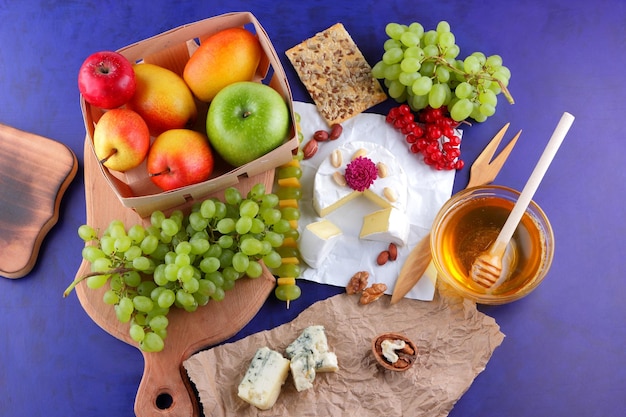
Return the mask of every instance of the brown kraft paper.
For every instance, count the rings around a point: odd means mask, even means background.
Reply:
[[[193,355],[183,365],[197,390],[205,416],[217,417],[226,416],[426,416],[431,417],[446,416],[480,372],[484,370],[494,350],[502,343],[504,336],[494,319],[478,311],[474,303],[447,291],[441,291],[441,283],[433,301],[428,302],[406,299],[392,305],[387,295],[368,305],[359,305],[359,295],[340,294],[313,304],[292,321],[271,330],[260,332],[233,343],[225,344]],[[339,371],[332,373],[318,373],[311,389],[298,393],[289,374],[275,405],[269,410],[263,412],[237,397],[237,388],[247,369],[254,354],[259,347],[266,346],[283,354],[285,348],[309,325],[324,325],[329,346],[338,356]],[[395,372],[383,369],[376,361],[371,350],[371,342],[377,335],[386,332],[395,332],[405,334],[417,345],[418,355],[414,366],[404,372]]]

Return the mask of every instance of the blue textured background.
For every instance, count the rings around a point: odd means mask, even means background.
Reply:
[[[502,100],[494,117],[465,131],[462,151],[468,166],[492,134],[508,120],[512,129],[525,131],[496,183],[521,189],[564,110],[578,117],[535,198],[550,217],[557,240],[554,264],[545,282],[532,295],[511,305],[479,308],[496,319],[507,337],[487,366],[452,411],[450,416],[621,416],[626,408],[626,303],[626,272],[624,206],[626,145],[623,136],[625,85],[626,3],[620,0],[575,1],[501,1],[497,0],[381,1],[200,1],[0,1],[0,122],[63,142],[73,149],[81,163],[81,170],[62,201],[60,220],[45,239],[36,268],[26,277],[16,280],[0,279],[0,416],[130,416],[144,365],[140,352],[105,333],[85,314],[75,296],[63,300],[61,294],[79,267],[81,245],[75,229],[86,220],[82,171],[82,151],[85,132],[78,101],[76,74],[84,58],[96,50],[115,49],[183,24],[231,11],[252,11],[266,29],[285,66],[296,100],[311,101],[283,54],[286,49],[337,22],[343,22],[371,65],[381,58],[385,23],[417,21],[432,29],[440,19],[450,22],[463,56],[475,51],[501,55],[513,74],[510,87],[517,103],[511,107]],[[271,297],[256,318],[233,339],[287,322],[312,303],[342,290],[303,282],[303,296],[288,309]],[[455,190],[464,189],[468,175],[467,168],[456,175]],[[371,111],[384,113],[391,103],[384,103]]]

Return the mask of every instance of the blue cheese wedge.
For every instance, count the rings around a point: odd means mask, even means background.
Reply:
[[[295,386],[298,392],[306,390],[313,387],[313,382],[316,375],[315,362],[311,354],[302,352],[297,354],[291,359],[290,368],[294,383]]]
[[[325,352],[317,355],[315,364],[315,368],[317,372],[334,372],[338,371],[338,362],[336,354],[333,352]]]
[[[299,352],[291,360],[290,368],[296,390],[300,392],[313,387],[314,380],[318,372],[335,372],[339,369],[336,355],[332,352],[325,352],[316,355],[308,352]]]
[[[299,353],[321,353],[329,351],[327,339],[323,325],[313,325],[304,329],[300,335],[286,348],[286,356],[291,359]]]
[[[338,362],[335,353],[330,351],[327,340],[324,327],[320,325],[310,326],[303,330],[299,337],[290,344],[286,349],[286,356],[291,359],[290,370],[297,390],[302,391],[311,388],[317,372],[336,372],[338,369]]]
[[[257,350],[244,377],[238,387],[238,396],[243,400],[262,410],[266,410],[272,407],[275,403],[280,393],[282,387],[288,375],[290,367],[290,361],[277,352],[266,347],[262,347]]]

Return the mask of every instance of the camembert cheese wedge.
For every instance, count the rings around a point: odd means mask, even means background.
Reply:
[[[311,223],[306,226],[302,232],[299,245],[301,258],[312,268],[318,268],[321,264],[331,252],[340,236],[343,234],[340,228],[330,221],[326,219]]]
[[[397,245],[402,246],[406,245],[409,237],[410,227],[410,223],[406,213],[393,207],[390,207],[377,211],[367,215],[363,219],[363,224],[360,233],[360,238],[362,239],[386,242],[392,242]]]
[[[244,377],[238,387],[238,396],[243,400],[262,410],[267,410],[274,405],[281,391],[281,388],[285,381],[288,375],[290,367],[290,361],[277,352],[266,347],[262,347],[257,350]]]

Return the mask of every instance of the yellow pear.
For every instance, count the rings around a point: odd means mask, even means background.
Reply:
[[[154,64],[142,63],[133,66],[136,82],[136,90],[132,99],[127,103],[127,107],[141,115],[149,127],[152,137],[171,129],[184,128],[195,121],[198,112],[193,94],[181,76],[170,70]]]

